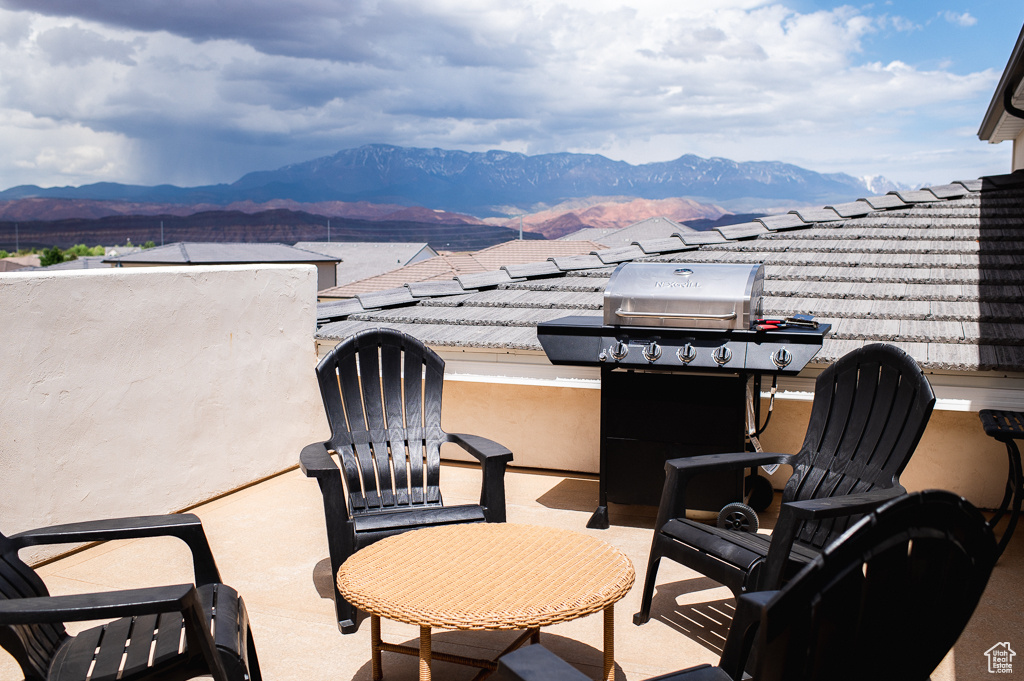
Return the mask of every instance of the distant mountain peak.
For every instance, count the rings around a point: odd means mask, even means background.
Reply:
[[[823,174],[779,161],[739,162],[720,157],[704,158],[687,153],[674,160],[634,165],[595,154],[555,153],[530,156],[517,152],[498,150],[479,152],[369,144],[273,170],[249,173],[230,185],[183,188],[170,186],[142,187],[104,183],[75,188],[18,187],[0,193],[0,200],[30,197],[88,199],[160,203],[225,205],[242,201],[261,203],[285,199],[301,203],[362,202],[417,206],[484,217],[507,215],[532,209],[536,205],[552,206],[576,198],[596,196],[625,196],[648,200],[684,198],[726,206],[810,205],[849,200],[906,187],[877,176],[858,178],[840,173]]]

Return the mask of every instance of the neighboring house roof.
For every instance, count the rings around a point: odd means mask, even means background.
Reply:
[[[590,240],[612,248],[628,246],[637,241],[666,238],[670,237],[677,233],[694,233],[698,231],[665,217],[652,217],[633,224],[621,229],[609,231],[605,234],[594,234]]]
[[[770,316],[809,313],[834,326],[815,362],[827,363],[868,342],[885,341],[906,349],[925,369],[1024,371],[1024,306],[1021,295],[1024,282],[1024,171],[1016,173],[873,197],[816,209],[804,209],[738,224],[574,256],[549,258],[546,262],[504,266],[500,270],[460,276],[453,280],[409,285],[320,306],[319,339],[340,339],[371,326],[393,326],[436,346],[540,350],[535,328],[538,322],[573,314],[601,315],[603,289],[615,265],[624,261],[765,263],[764,310]]]
[[[297,248],[327,255],[340,259],[337,269],[337,284],[341,286],[382,274],[431,257],[435,257],[439,254],[425,242],[410,243],[404,242],[299,242],[293,245]]]
[[[446,254],[403,267],[384,274],[349,284],[327,289],[318,293],[321,298],[348,298],[401,286],[411,283],[435,281],[450,281],[459,276],[497,270],[504,265],[537,262],[542,262],[553,256],[564,256],[584,254],[601,248],[600,244],[589,242],[564,242],[541,240],[516,240],[495,245],[473,253],[459,254]]]
[[[62,262],[39,269],[44,269],[48,271],[55,270],[70,270],[93,269],[99,268],[108,269],[113,265],[106,261],[106,256],[85,256],[71,260]]]
[[[40,256],[37,254],[29,254],[31,255],[16,256],[0,259],[0,271],[13,271],[28,267],[38,267],[40,264]]]
[[[978,134],[981,140],[993,143],[1016,139],[1024,129],[1024,119],[1022,115],[1024,108],[1024,29],[1023,27],[1010,58],[1006,66],[987,110]],[[1011,108],[1017,108],[1017,112],[1008,112],[1005,103],[1009,95]]]
[[[620,230],[609,228],[584,228],[558,238],[557,241],[589,241],[598,242],[604,237]]]
[[[229,243],[207,242],[177,242],[171,244],[142,250],[136,253],[106,258],[103,262],[114,263],[159,264],[165,265],[186,264],[276,263],[295,263],[338,262],[337,258],[296,248],[278,243]]]
[[[9,259],[0,259],[0,272],[10,272],[25,269],[30,266],[19,263],[10,261]]]

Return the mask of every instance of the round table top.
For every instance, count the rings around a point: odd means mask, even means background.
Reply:
[[[636,579],[632,563],[621,551],[596,538],[563,529],[503,523],[474,523],[425,528],[386,538],[358,551],[344,563],[337,574],[338,591],[355,606],[371,614],[406,623],[448,629],[520,629],[544,626],[597,612],[625,597]]]

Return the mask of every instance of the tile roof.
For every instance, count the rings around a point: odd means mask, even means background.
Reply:
[[[392,325],[437,346],[539,350],[536,323],[568,314],[601,314],[603,288],[616,263],[624,261],[765,263],[766,273],[764,308],[769,315],[809,313],[834,326],[816,361],[830,362],[863,343],[882,341],[902,346],[928,370],[976,371],[981,370],[1024,371],[1024,170],[1011,174],[864,199],[814,210],[802,210],[716,230],[634,243],[626,247],[573,256],[555,256],[542,263],[502,267],[509,279],[448,281],[442,294],[406,286],[399,305],[349,305],[343,309],[321,306],[318,339],[340,339],[368,326]]]
[[[317,294],[322,298],[350,298],[363,294],[416,283],[449,280],[473,274],[498,271],[504,266],[544,262],[551,256],[587,255],[603,246],[589,241],[574,241],[564,242],[541,240],[516,240],[499,244],[471,253],[444,254],[378,275],[358,281],[324,290]],[[503,280],[497,279],[494,285]]]

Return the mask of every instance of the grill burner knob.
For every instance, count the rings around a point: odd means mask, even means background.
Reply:
[[[688,364],[696,358],[696,351],[691,343],[686,343],[683,347],[678,349],[676,354],[679,361],[684,364]]]
[[[612,358],[616,360],[621,360],[627,356],[629,351],[628,345],[624,342],[620,340],[609,348],[609,352]]]
[[[725,365],[732,359],[733,353],[731,349],[725,345],[722,345],[715,349],[712,356],[715,362],[719,365]]]
[[[649,345],[645,346],[643,350],[643,356],[650,362],[655,362],[662,356],[662,349],[657,342],[652,341]]]
[[[791,363],[793,358],[791,353],[784,346],[772,354],[772,361],[778,368],[783,369]]]

